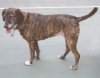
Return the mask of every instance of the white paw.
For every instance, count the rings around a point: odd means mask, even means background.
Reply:
[[[70,70],[76,70],[77,68],[77,66],[70,66]]]
[[[60,59],[62,55],[59,55],[58,58]]]
[[[28,59],[24,64],[27,66],[31,66],[32,65]]]

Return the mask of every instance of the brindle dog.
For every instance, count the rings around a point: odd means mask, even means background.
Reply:
[[[71,66],[71,69],[77,69],[77,67],[80,57],[80,55],[77,49],[77,42],[80,30],[79,26],[79,22],[84,20],[90,17],[95,14],[98,8],[95,7],[89,14],[85,15],[86,16],[77,17],[70,15],[63,14],[53,15],[44,15],[36,13],[34,13],[24,12],[19,9],[13,8],[4,9],[2,13],[3,20],[5,23],[4,27],[6,30],[13,29],[18,29],[23,38],[28,42],[30,49],[30,59],[24,63],[27,65],[31,65],[34,58],[40,59],[39,58],[39,52],[40,52],[38,44],[38,40],[42,40],[59,34],[59,33],[63,33],[63,35],[65,39],[66,45],[66,49],[65,53],[61,56],[60,55],[60,59],[64,59],[67,54],[68,54],[71,50],[74,55],[75,59],[75,64]],[[36,56],[35,54],[36,52]]]

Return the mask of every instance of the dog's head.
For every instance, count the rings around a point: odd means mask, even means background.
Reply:
[[[16,28],[16,26],[18,26],[22,24],[24,19],[24,16],[21,10],[19,9],[11,8],[7,8],[9,9],[4,9],[2,12],[2,17],[4,22],[5,22],[4,27],[7,31],[11,31],[9,30]]]

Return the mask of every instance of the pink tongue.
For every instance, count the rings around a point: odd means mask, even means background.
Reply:
[[[6,28],[6,33],[10,34],[12,30],[11,26],[13,25],[9,24],[8,23],[8,28]]]
[[[13,28],[8,28],[10,29],[6,29],[6,33],[9,33],[7,34],[11,33],[12,29]]]

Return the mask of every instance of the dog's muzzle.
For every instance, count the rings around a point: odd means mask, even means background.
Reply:
[[[7,25],[5,25],[4,28],[6,29],[6,33],[13,35],[14,35],[14,30],[16,29],[17,25],[13,25],[9,24]]]

